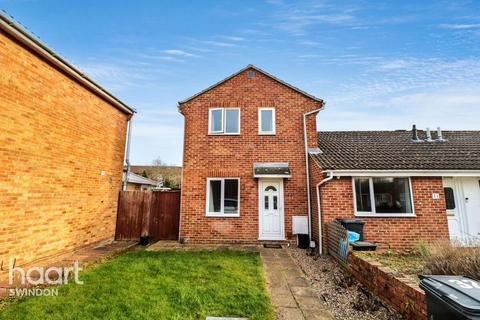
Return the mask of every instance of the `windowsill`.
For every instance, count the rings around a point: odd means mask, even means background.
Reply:
[[[235,136],[240,135],[240,133],[208,133],[209,136]]]
[[[225,218],[233,218],[240,217],[240,214],[220,214],[206,213],[206,217],[210,217]]]
[[[398,213],[400,214],[390,213],[386,214],[378,213],[355,213],[354,215],[357,217],[372,217],[374,218],[379,217],[377,218],[388,217],[407,218],[413,218],[417,217],[416,214],[412,213],[404,214]]]
[[[259,132],[258,135],[271,136],[273,136],[277,134],[274,132]]]

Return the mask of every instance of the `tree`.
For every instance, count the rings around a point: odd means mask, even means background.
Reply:
[[[163,181],[163,186],[169,188],[179,188],[181,183],[181,167],[166,164],[160,157],[159,157],[152,161],[152,165],[149,169],[147,173],[149,178],[158,181]]]

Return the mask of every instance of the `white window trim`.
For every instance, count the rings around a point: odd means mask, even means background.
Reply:
[[[222,108],[211,108],[210,110],[209,108],[208,126],[208,130],[209,134],[223,134],[224,122],[224,109]],[[222,127],[220,131],[213,131],[212,119],[212,115],[213,111],[217,111],[218,110],[222,111],[222,117],[221,115],[222,122],[221,127]]]
[[[240,217],[240,177],[207,177],[206,200],[206,217]],[[226,180],[238,180],[238,212],[234,214],[224,214],[224,185]],[[210,181],[221,181],[221,208],[220,212],[209,212],[209,203],[210,185]]]
[[[409,182],[410,194],[410,198],[412,209],[412,213],[377,213],[375,205],[375,198],[373,184],[373,177],[352,177],[353,204],[354,206],[354,215],[358,217],[416,217],[414,204],[413,197],[413,190],[411,181],[411,177],[398,177],[401,178],[407,178]],[[363,179],[369,179],[369,184],[370,198],[372,211],[370,212],[361,211],[357,211],[357,207],[355,183],[355,179]],[[388,176],[383,176],[383,178],[393,178]]]
[[[274,108],[268,107],[270,108],[259,108],[258,111],[258,134],[261,135],[275,135],[276,133],[276,121],[275,108]],[[266,110],[271,110],[272,112],[272,131],[262,131],[262,111],[268,111]]]
[[[210,108],[209,110],[208,125],[208,134],[211,135],[240,135],[241,127],[241,112],[240,108]],[[224,110],[238,110],[238,132],[229,133],[225,132],[226,124],[226,111]],[[213,131],[212,124],[212,112],[216,110],[221,110],[222,112],[222,126],[221,124],[222,129],[219,131]]]

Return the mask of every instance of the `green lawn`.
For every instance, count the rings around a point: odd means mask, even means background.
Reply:
[[[226,316],[247,317],[251,319],[274,319],[274,312],[265,285],[261,260],[258,254],[250,252],[226,251],[178,252],[150,252],[140,250],[130,252],[92,268],[80,274],[80,280],[84,281],[83,285],[69,284],[61,286],[57,297],[28,297],[5,307],[0,312],[0,319],[178,319],[205,319],[205,316]]]

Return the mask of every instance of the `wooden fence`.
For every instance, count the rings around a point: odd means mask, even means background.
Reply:
[[[119,195],[119,199],[115,240],[139,240],[141,236],[148,236],[151,241],[164,240],[178,240],[180,208],[180,191],[157,192],[147,191],[122,191]]]
[[[328,253],[336,260],[343,265],[346,266],[348,257],[348,232],[339,222],[334,220],[328,223],[327,226]]]

